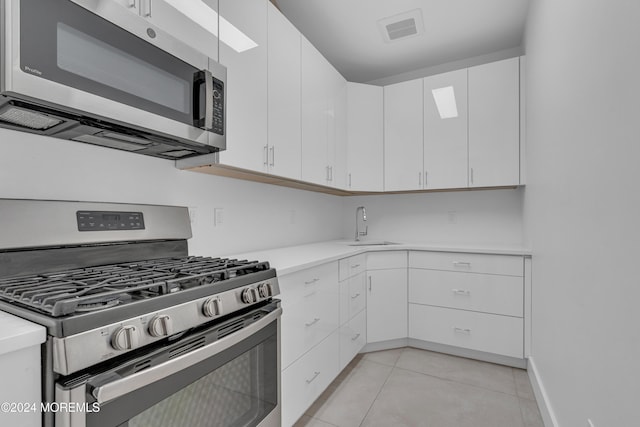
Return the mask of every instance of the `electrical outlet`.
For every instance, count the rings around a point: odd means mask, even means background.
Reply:
[[[196,223],[197,213],[198,208],[196,207],[188,207],[189,216],[190,220],[190,222],[193,226]]]
[[[224,213],[223,208],[214,208],[214,226],[219,226],[223,224],[224,220]]]
[[[457,212],[455,211],[448,211],[447,214],[448,223],[453,224],[457,223]]]
[[[595,426],[591,420],[592,419],[587,419],[588,427],[595,427]]]

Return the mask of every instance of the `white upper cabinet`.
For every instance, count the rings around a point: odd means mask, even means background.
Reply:
[[[428,77],[424,79],[424,189],[430,189],[463,188],[467,187],[467,116],[467,69],[455,71]]]
[[[121,5],[136,14],[141,16],[177,39],[182,41],[191,47],[205,54],[214,60],[218,60],[218,0],[206,0],[194,2],[185,2],[181,0],[109,0]]]
[[[268,143],[264,155],[271,174],[296,179],[301,179],[301,118],[300,111],[301,83],[301,36],[298,30],[268,1]],[[251,126],[250,122],[245,126]]]
[[[220,63],[227,67],[227,150],[220,152],[220,163],[256,171],[268,172],[267,111],[268,102],[267,93],[267,1],[263,0],[219,0],[220,13],[230,25],[221,25]],[[229,44],[223,42],[229,39]]]
[[[301,99],[302,131],[302,180],[318,184],[336,187],[343,187],[346,164],[346,81],[308,40],[302,37],[302,95]]]
[[[379,192],[383,191],[383,164],[384,138],[383,87],[356,83],[348,83],[347,88],[348,111],[347,116],[348,120],[347,189],[355,191],[374,191]]]
[[[423,188],[423,78],[387,86],[384,89],[384,120],[385,126],[384,133],[385,137],[384,152],[384,191],[418,190]]]
[[[519,126],[520,113],[519,96],[519,57],[509,59],[469,68],[468,72],[469,108],[469,187],[485,187],[518,185],[520,181],[519,172],[520,157],[519,146],[520,131]]]
[[[302,129],[302,180],[323,185],[327,185],[329,181],[329,172],[327,160],[330,119],[329,102],[331,97],[330,76],[330,66],[320,52],[306,39],[302,37],[302,95],[301,99]]]

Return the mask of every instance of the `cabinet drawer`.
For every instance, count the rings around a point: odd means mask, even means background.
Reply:
[[[366,265],[366,259],[365,254],[362,254],[339,260],[339,280],[342,281],[346,279],[354,276],[365,271]]]
[[[418,251],[413,251],[409,253],[409,267],[414,268],[467,272],[518,276],[523,277],[523,257],[519,256],[480,254]]]
[[[482,274],[473,274],[434,270],[409,269],[409,303],[415,303],[469,310],[520,317],[523,317],[523,278],[519,277]]]
[[[523,319],[519,318],[466,311],[446,308],[409,304],[409,337],[422,340],[518,358],[523,358]]]
[[[339,327],[339,296],[337,292],[318,292],[310,295],[304,300],[283,309],[282,320],[282,367],[286,367],[325,338]]]
[[[297,420],[338,375],[339,371],[339,338],[338,331],[336,331],[289,367],[282,372],[282,426],[292,426]]]
[[[307,299],[309,295],[320,291],[338,293],[338,280],[337,263],[333,262],[304,270],[294,273],[278,277],[281,292],[280,297],[284,309]]]
[[[356,276],[352,277],[347,280],[340,283],[340,325],[344,324],[366,307],[366,276],[364,272]]]
[[[358,353],[362,349],[366,343],[366,311],[362,311],[340,328],[340,369],[342,370]]]
[[[407,251],[390,251],[388,252],[374,252],[366,254],[366,266],[367,270],[389,269],[402,268],[407,268]]]

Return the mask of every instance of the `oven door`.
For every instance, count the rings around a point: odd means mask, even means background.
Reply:
[[[280,356],[279,319],[282,311],[277,300],[262,308],[182,338],[147,355],[137,357],[96,374],[83,373],[76,378],[66,379],[56,385],[56,404],[71,409],[56,411],[55,427],[147,427],[214,427],[275,427],[280,426]]]
[[[224,149],[224,140],[214,137],[224,135],[224,109],[226,69],[203,54],[180,42],[143,18],[132,13],[113,1],[85,0],[48,0],[44,2],[32,1],[4,0],[5,37],[2,91],[10,97],[70,112],[88,112],[90,116],[116,120],[125,125],[131,125],[187,140],[211,145],[222,144],[219,148]]]

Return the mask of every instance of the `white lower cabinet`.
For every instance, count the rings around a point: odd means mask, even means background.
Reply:
[[[339,332],[337,330],[282,372],[282,426],[292,426],[303,413],[339,374],[339,347],[340,339]]]
[[[340,370],[344,369],[348,364],[359,352],[363,348],[366,343],[367,336],[366,333],[366,311],[364,309],[340,328]]]
[[[520,359],[524,358],[524,257],[518,256],[480,254],[421,252],[416,251],[409,254],[409,301],[408,332],[409,338]]]
[[[409,304],[409,337],[416,339],[490,353],[517,358],[523,358],[523,318],[490,314],[432,306],[413,304]]]
[[[383,252],[367,254],[367,343],[407,338],[407,254],[404,250],[396,252]]]

